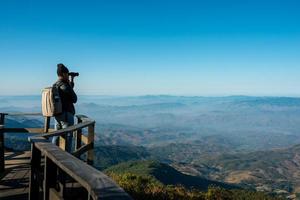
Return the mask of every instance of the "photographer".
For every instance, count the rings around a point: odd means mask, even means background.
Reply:
[[[78,73],[69,73],[69,72],[68,68],[61,63],[57,65],[57,69],[58,81],[54,84],[58,89],[62,104],[62,114],[55,116],[55,129],[57,130],[65,128],[69,126],[74,125],[74,120],[75,110],[74,105],[77,101],[77,96],[73,89],[74,87],[74,76],[78,76]],[[71,152],[72,144],[72,133],[68,133],[65,138],[67,143],[66,147],[66,151]],[[56,136],[52,138],[52,143],[57,143],[57,141],[58,137]],[[68,78],[71,77],[71,80]]]

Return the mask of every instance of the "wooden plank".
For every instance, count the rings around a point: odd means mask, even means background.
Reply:
[[[88,122],[83,122],[79,124],[73,125],[66,128],[51,132],[52,133],[45,134],[41,134],[42,137],[49,138],[55,136],[60,136],[65,135],[70,132],[73,132],[79,129],[81,129],[87,127],[91,124],[95,123],[95,121],[86,121]]]
[[[30,162],[31,152],[30,151],[26,151],[24,152],[5,152],[5,160],[6,170],[10,171],[10,169],[15,169],[20,168],[24,166],[29,167]]]
[[[88,137],[84,136],[86,135],[81,135],[81,140],[84,144],[88,144]]]
[[[4,125],[5,119],[5,115],[7,114],[1,113],[0,114],[0,125]]]
[[[75,133],[76,138],[75,139],[75,150],[79,149],[81,147],[81,143],[82,129],[78,129]],[[82,121],[80,117],[76,116],[77,118],[77,124],[83,123],[82,122]]]
[[[42,116],[42,113],[5,113],[5,115],[14,116]]]
[[[26,190],[26,188],[24,192],[24,188],[14,188],[16,189],[12,189],[1,191],[0,195],[0,199],[3,200],[26,200],[28,199],[28,195]]]
[[[44,133],[44,128],[5,128],[4,132],[7,133],[33,133],[40,134]],[[48,132],[52,132],[55,130],[53,129],[48,129]]]
[[[50,188],[54,188],[56,185],[57,172],[57,168],[55,164],[54,164],[52,160],[47,157],[45,158],[44,175],[44,179],[43,192],[44,200],[48,200],[52,198],[49,198],[49,192]]]
[[[78,129],[76,133],[75,131],[75,150],[79,149],[80,148],[82,144],[82,139],[81,141],[82,137],[82,130],[80,129],[79,131]]]
[[[50,125],[50,121],[51,117],[45,117],[44,128],[44,133],[48,133],[49,131]]]
[[[94,152],[93,147],[94,149],[94,137],[95,123],[94,123],[88,126],[88,144],[91,145],[91,149],[87,152],[87,163],[91,165],[93,165],[94,159]]]
[[[38,172],[40,168],[41,160],[41,152],[40,150],[36,148],[35,144],[33,142],[31,149],[31,154],[32,152],[31,159],[31,174],[30,178],[29,195],[29,200],[35,200],[39,199],[39,187]]]
[[[102,200],[132,200],[132,198],[110,178],[101,172],[90,166],[68,153],[62,150],[58,147],[50,143],[36,143],[35,145],[45,156],[49,158],[62,170],[83,186],[88,192],[91,197],[95,200],[97,199]]]
[[[4,150],[5,148],[4,133],[4,127],[5,119],[5,115],[4,113],[0,113],[0,127],[1,125],[0,130],[0,173],[3,173],[5,169]]]
[[[30,136],[32,137],[28,137],[28,141],[32,143],[41,142],[48,142],[50,141],[41,136]]]
[[[74,155],[76,157],[80,157],[81,155],[89,150],[93,149],[93,148],[92,144],[89,144],[82,146],[74,152],[71,154]]]
[[[66,139],[64,137],[60,136],[59,139],[59,147],[63,150],[65,151],[66,149]]]
[[[52,200],[63,200],[63,199],[60,195],[55,189],[51,188],[50,187],[49,195],[49,199]]]
[[[4,142],[4,134],[3,129],[0,129],[0,173],[3,173],[5,169],[5,165],[4,152],[4,147],[5,149]]]
[[[82,122],[90,121],[94,121],[92,120],[86,116],[84,115],[76,115],[77,119],[78,119]]]
[[[7,165],[5,173],[1,178],[0,176],[0,199],[28,199],[28,189],[30,169],[30,153],[31,152],[28,151],[24,152],[5,152],[5,164]]]

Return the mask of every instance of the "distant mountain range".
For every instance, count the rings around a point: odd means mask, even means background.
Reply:
[[[95,145],[96,161],[96,167],[102,170],[117,164],[130,161],[139,166],[144,165],[134,161],[158,160],[157,169],[165,169],[169,167],[187,176],[200,177],[207,180],[237,184],[242,187],[280,194],[286,197],[291,194],[300,193],[299,175],[300,167],[299,154],[300,134],[300,98],[280,97],[254,97],[240,96],[218,97],[188,97],[163,95],[159,96],[150,96],[132,97],[82,96],[77,106],[77,113],[85,114],[96,120],[96,141]],[[39,97],[10,98],[0,97],[0,112],[34,112],[39,111]],[[42,127],[43,118],[21,117],[8,117],[5,125],[13,127]],[[7,140],[6,144],[15,147],[26,148],[26,134],[21,141],[19,136],[6,134]],[[177,174],[181,179],[186,180],[183,176]],[[169,168],[169,172],[176,173]]]
[[[248,151],[259,150],[265,150],[275,148],[286,147],[300,143],[300,136],[297,131],[300,130],[300,98],[280,97],[254,97],[240,96],[218,97],[194,97],[166,96],[121,97],[105,97],[96,99],[91,103],[83,103],[78,105],[78,112],[83,113],[87,113],[97,121],[97,130],[103,137],[108,136],[109,139],[113,139],[112,144],[125,144],[151,146],[162,145],[168,143],[181,143],[202,140],[203,137],[210,136],[222,137],[232,141],[235,145],[231,148]]]

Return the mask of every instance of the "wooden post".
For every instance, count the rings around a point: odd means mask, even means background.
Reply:
[[[44,175],[44,181],[43,190],[44,200],[49,200],[49,191],[51,188],[55,188],[56,184],[57,176],[57,168],[53,161],[47,157],[45,158]]]
[[[59,169],[58,172],[58,177],[59,191],[60,189],[59,194],[59,196],[63,198],[64,200],[67,194],[66,189],[66,179],[67,175],[63,170]]]
[[[5,157],[4,155],[5,151],[4,134],[4,126],[5,118],[5,114],[1,113],[0,114],[0,173],[4,172],[5,168]]]
[[[50,121],[51,117],[45,117],[44,129],[44,133],[48,133],[49,131],[50,125]]]
[[[49,194],[49,199],[52,200],[64,200],[61,196],[55,189],[51,188],[50,187]]]
[[[66,141],[66,136],[59,136],[59,147],[63,150],[65,151],[66,149],[66,143],[67,139]]]
[[[87,163],[91,165],[93,165],[94,157],[94,138],[95,132],[94,134],[95,127],[95,123],[94,123],[89,126],[88,127],[88,144],[91,144],[91,148],[87,153]]]
[[[5,168],[5,161],[4,150],[5,152],[4,147],[5,149],[4,144],[4,126],[2,125],[0,125],[0,173],[4,172]]]
[[[75,151],[79,149],[81,146],[82,129],[80,129],[75,132],[76,136],[74,137],[76,137],[75,142]],[[80,124],[82,121],[77,115],[77,124]]]
[[[41,152],[36,148],[34,143],[32,143],[31,148],[31,172],[29,190],[29,200],[35,200],[39,199],[39,181],[40,181],[38,176],[39,176],[40,167],[41,161]]]

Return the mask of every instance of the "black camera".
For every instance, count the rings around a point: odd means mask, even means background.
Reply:
[[[80,76],[79,75],[79,73],[77,72],[69,72],[68,75],[72,77]]]

